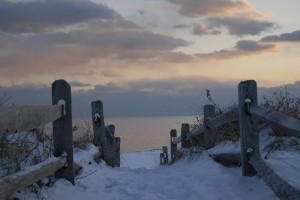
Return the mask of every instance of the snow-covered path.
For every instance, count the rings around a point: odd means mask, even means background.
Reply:
[[[77,200],[82,200],[86,199],[95,200],[105,199],[110,200],[141,200],[165,200],[169,199],[176,200],[191,200],[195,199],[220,200],[249,199],[253,200],[278,199],[264,182],[257,177],[245,177],[241,176],[240,168],[227,168],[215,162],[208,156],[208,152],[203,153],[201,156],[197,157],[183,159],[171,166],[158,166],[160,151],[155,151],[131,153],[122,154],[120,168],[114,168],[108,167],[103,163],[99,165],[93,162],[89,165],[88,163],[94,150],[93,148],[88,152],[78,152],[75,157],[76,161],[84,165],[84,168],[77,179],[75,187],[65,180],[58,180],[52,188],[43,189],[42,194],[45,199],[62,200],[68,199]]]

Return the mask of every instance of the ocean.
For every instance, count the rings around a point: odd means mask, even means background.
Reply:
[[[105,125],[115,124],[115,137],[121,137],[121,152],[129,152],[146,151],[156,149],[161,149],[163,145],[169,148],[170,138],[170,129],[177,129],[177,135],[180,135],[181,123],[193,123],[197,119],[193,116],[162,116],[157,117],[119,117],[105,118]],[[73,126],[75,125],[80,128],[90,120],[88,119],[85,120],[81,119],[74,119],[73,122]]]

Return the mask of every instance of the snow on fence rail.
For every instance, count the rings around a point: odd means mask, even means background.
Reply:
[[[49,158],[43,162],[11,175],[9,175],[0,179],[0,199],[5,199],[14,192],[36,182],[53,173],[55,173],[55,178],[63,178],[69,181],[74,185],[73,141],[72,128],[71,86],[64,80],[56,80],[52,85],[52,105],[48,106],[27,106],[0,108],[0,134],[14,133],[31,130],[31,129],[40,127],[50,122],[53,122],[53,153],[54,157]],[[105,160],[108,165],[120,167],[120,138],[114,137],[115,127],[114,125],[105,126],[103,110],[103,103],[100,101],[95,101],[91,103],[94,134],[94,144],[98,145],[100,153],[99,159]]]
[[[0,134],[26,131],[40,126],[53,121],[53,138],[54,158],[50,158],[39,164],[28,168],[27,170],[23,171],[4,177],[0,179],[0,199],[4,199],[14,192],[35,182],[55,172],[55,178],[64,178],[74,184],[73,153],[72,128],[71,99],[71,87],[65,80],[57,80],[52,85],[52,106],[26,106],[20,107],[0,108],[0,122],[1,130]],[[64,105],[56,105],[60,102],[64,102]],[[62,158],[61,155],[65,155]]]
[[[189,134],[188,124],[182,124],[181,136],[177,137],[177,131],[172,129],[170,134],[171,140],[171,163],[176,162],[177,148],[177,144],[181,142],[183,148],[189,147],[189,140],[194,137],[199,135],[204,134],[204,138],[205,148],[208,149],[214,147],[214,130],[219,127],[227,123],[238,121],[239,123],[240,132],[241,152],[227,153],[211,155],[215,160],[220,161],[228,165],[236,163],[241,163],[243,176],[252,176],[257,174],[261,176],[266,183],[280,199],[289,200],[293,200],[300,199],[300,191],[285,181],[269,168],[260,156],[259,143],[259,131],[260,129],[259,122],[266,124],[271,127],[279,129],[291,136],[300,138],[300,120],[292,118],[282,113],[274,111],[258,106],[257,99],[257,89],[256,82],[252,80],[241,82],[238,86],[238,107],[232,109],[221,115],[214,117],[215,109],[213,105],[204,105],[204,124]],[[168,163],[167,157],[161,158],[161,163]]]

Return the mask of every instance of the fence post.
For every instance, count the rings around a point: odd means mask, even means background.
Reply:
[[[188,144],[190,143],[187,139],[187,135],[189,132],[189,124],[185,123],[183,123],[181,129],[181,142],[182,148],[187,148],[191,145]]]
[[[94,144],[97,146],[105,147],[107,146],[107,142],[105,132],[104,114],[103,109],[103,105],[102,101],[98,100],[99,101],[94,101],[91,103],[92,115],[93,126],[94,136]]]
[[[57,105],[61,99],[64,101],[64,109],[65,115],[57,120],[53,121],[53,136],[54,156],[56,157],[60,156],[64,153],[68,154],[67,155],[67,166],[62,168],[55,173],[56,178],[64,178],[71,182],[74,186],[74,180],[73,157],[73,150],[72,127],[72,113],[71,108],[72,110],[71,97],[71,88],[69,84],[64,80],[56,80],[52,85],[52,104]]]
[[[164,157],[163,162],[164,165],[167,165],[168,163],[168,150],[167,146],[163,146],[162,149]]]
[[[177,137],[177,133],[176,129],[172,129],[170,132],[170,140],[171,156],[171,163],[174,163],[177,159],[177,144],[172,143],[172,137]]]
[[[163,165],[164,161],[164,153],[160,153],[160,165]]]
[[[215,134],[213,129],[211,129],[210,124],[210,119],[214,117],[215,111],[215,106],[213,105],[205,105],[204,108],[204,138],[205,148],[208,149],[209,149],[215,146]]]
[[[114,137],[115,129],[115,125],[108,125],[106,126],[108,130],[109,130],[112,135],[112,137]]]
[[[240,82],[238,86],[239,104],[239,118],[240,134],[241,150],[242,172],[242,176],[252,176],[256,174],[255,170],[248,162],[247,151],[254,150],[258,154],[260,154],[259,149],[259,145],[258,124],[258,120],[250,115],[247,111],[247,106],[250,102],[257,105],[257,86],[255,80],[251,80],[247,81]]]

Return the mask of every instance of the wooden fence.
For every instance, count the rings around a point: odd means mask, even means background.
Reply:
[[[238,121],[239,123],[240,134],[241,152],[226,153],[211,155],[214,159],[228,164],[241,163],[242,171],[242,176],[252,176],[258,174],[279,198],[285,200],[296,200],[300,199],[300,191],[288,183],[274,172],[264,161],[260,156],[259,141],[259,135],[262,130],[262,127],[268,127],[280,129],[288,135],[300,138],[300,120],[295,119],[285,115],[285,114],[267,109],[258,105],[257,100],[257,89],[256,82],[252,80],[241,82],[238,86],[238,107],[232,109],[221,115],[215,117],[215,109],[213,105],[204,105],[204,118],[203,125],[192,132],[189,132],[188,124],[182,124],[181,136],[177,137],[176,130],[171,130],[170,134],[171,140],[171,163],[175,162],[177,158],[177,144],[181,142],[181,147],[185,148],[189,147],[189,140],[194,137],[199,135],[204,134],[205,149],[213,148],[215,144],[215,129],[227,123]],[[168,164],[167,151],[164,147],[164,151],[160,156],[160,164]],[[265,124],[264,126],[259,126],[259,122]]]
[[[0,179],[0,199],[4,199],[14,192],[38,181],[49,175],[55,173],[55,178],[63,178],[69,181],[74,185],[73,147],[72,124],[71,87],[65,80],[57,80],[52,85],[52,105],[48,106],[32,106],[10,107],[0,107],[0,134],[11,134],[31,130],[31,129],[40,127],[50,122],[53,122],[53,153],[54,157],[49,158],[43,162],[11,175],[9,175]],[[120,166],[120,138],[114,138],[114,126],[112,125],[105,127],[104,123],[103,106],[102,101],[92,102],[92,115],[94,131],[94,144],[98,145],[101,152],[104,152],[101,157],[111,166]]]

